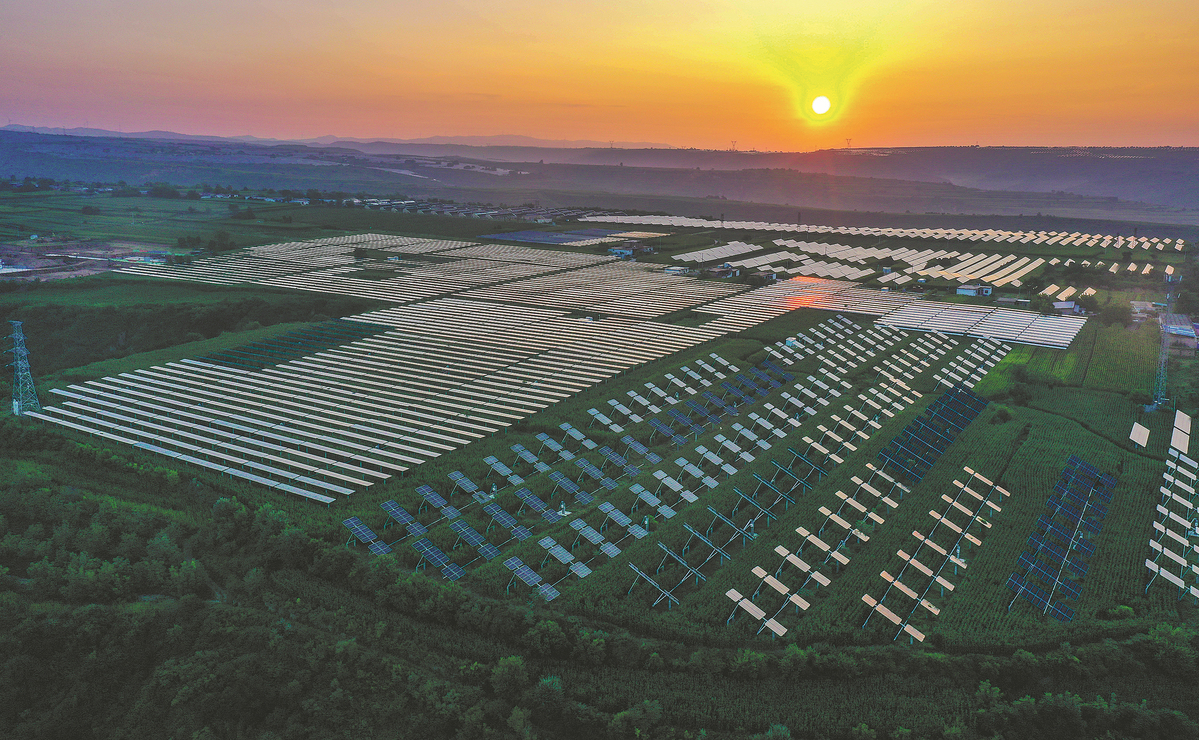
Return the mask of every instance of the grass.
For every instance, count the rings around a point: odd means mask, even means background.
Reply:
[[[294,322],[247,330],[226,332],[215,338],[183,343],[162,349],[128,355],[124,357],[101,361],[56,372],[38,379],[40,392],[54,388],[164,364],[190,358],[195,358],[242,346],[274,336],[298,330],[315,324],[306,322]]]
[[[1090,319],[1067,350],[1059,350],[1015,344],[1012,350],[974,389],[983,396],[995,396],[1007,393],[1016,383],[1025,382],[1049,386],[1084,387],[1092,390],[1126,394],[1150,392],[1154,381],[1159,344],[1159,334],[1155,324],[1147,322],[1133,328],[1116,326],[1104,327],[1096,319]]]

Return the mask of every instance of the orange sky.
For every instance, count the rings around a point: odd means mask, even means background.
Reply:
[[[646,141],[707,148],[806,150],[835,146],[954,145],[1199,145],[1199,13],[1193,0],[1146,0],[1142,3],[1009,0],[942,2],[657,0],[599,3],[576,0],[447,0],[223,1],[184,4],[167,0],[3,0],[0,4],[0,112],[13,123],[291,138],[326,135],[407,138],[442,135],[522,134],[541,138]],[[810,100],[827,94],[834,106],[824,117],[811,113]]]

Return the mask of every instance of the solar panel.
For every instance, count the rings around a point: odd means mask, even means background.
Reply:
[[[516,561],[516,566],[512,568],[515,576],[527,585],[532,586],[536,586],[542,582],[542,577],[528,566],[520,561],[516,558],[511,558]]]
[[[555,440],[545,433],[538,433],[535,438],[545,446],[550,448],[550,450],[556,453],[561,451],[563,449],[560,443]]]
[[[368,548],[373,554],[380,555],[386,554],[392,552],[392,548],[387,544],[381,541],[377,541],[369,543]]]
[[[575,562],[570,565],[570,570],[581,579],[591,574],[592,570],[588,566],[581,562]]]
[[[368,544],[378,539],[378,536],[368,527],[362,522],[360,518],[355,516],[347,519],[342,522],[345,527],[349,529],[353,536],[363,543]]]
[[[512,470],[495,456],[489,456],[482,461],[492,468],[492,470],[504,476],[508,476],[513,474]]]
[[[488,542],[485,542],[478,546],[478,552],[488,561],[492,560],[499,556],[501,552],[496,546]]]
[[[441,508],[441,513],[448,519],[455,519],[461,517],[460,511],[455,506],[447,505]]]
[[[542,597],[548,602],[553,600],[561,594],[551,585],[546,583],[538,587],[538,590]]]
[[[1095,546],[1081,535],[1083,531],[1097,535],[1108,509],[1097,501],[1110,502],[1115,478],[1100,471],[1091,464],[1072,454],[1063,468],[1060,477],[1046,501],[1048,514],[1040,516],[1028,540],[1029,550],[1019,555],[1016,566],[1025,570],[1025,574],[1013,573],[1007,585],[1047,614],[1063,621],[1071,620],[1075,612],[1052,598],[1057,593],[1067,599],[1079,599],[1082,587],[1068,576],[1081,579],[1089,570],[1087,559],[1094,554]]]
[[[414,517],[402,507],[395,500],[389,500],[379,505],[393,520],[399,524],[404,525],[414,521]]]
[[[450,529],[456,533],[459,537],[469,545],[476,548],[485,541],[484,537],[464,521],[458,520],[450,523]]]
[[[557,485],[565,489],[569,493],[577,493],[580,489],[578,485],[559,471],[555,471],[549,475],[549,479]]]
[[[447,504],[445,499],[428,485],[422,485],[415,490],[430,505],[440,509]]]
[[[523,526],[517,525],[511,530],[514,537],[519,541],[524,541],[531,537],[531,532]]]
[[[574,462],[584,473],[596,480],[600,480],[604,477],[601,471],[596,466],[586,459],[581,458],[577,458]]]
[[[610,542],[605,542],[600,545],[600,551],[602,552],[610,558],[616,557],[621,551],[616,545]]]
[[[517,453],[518,457],[522,460],[530,464],[534,465],[538,463],[537,457],[531,452],[522,446],[518,444],[510,446],[512,450]]]
[[[643,455],[648,451],[645,446],[630,435],[626,435],[621,438],[621,442],[637,453]]]
[[[590,542],[597,545],[605,541],[604,536],[580,518],[576,518],[569,523],[569,526]]]
[[[491,503],[484,507],[484,512],[488,514],[495,521],[506,529],[511,529],[517,525],[517,522],[513,516],[501,508],[496,503]]]
[[[449,479],[454,482],[455,486],[461,487],[467,493],[472,494],[478,491],[479,487],[467,478],[464,474],[459,471],[454,471],[448,474]]]
[[[609,502],[604,502],[598,507],[600,511],[604,513],[620,526],[627,528],[631,523],[631,519]]]
[[[448,563],[442,570],[443,576],[448,580],[453,581],[457,581],[465,575],[464,569],[459,565],[452,563]]]
[[[435,545],[427,539],[424,538],[413,541],[411,545],[421,558],[426,560],[435,566],[441,567],[449,563],[449,558]]]

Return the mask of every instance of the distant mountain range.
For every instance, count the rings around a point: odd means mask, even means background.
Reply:
[[[0,128],[5,131],[58,135],[192,141],[237,141],[257,143],[284,143],[315,144],[327,146],[347,143],[358,144],[397,144],[452,145],[478,147],[590,148],[647,149],[674,149],[669,143],[543,139],[519,135],[464,136],[438,136],[414,139],[341,137],[329,135],[307,139],[288,139],[266,138],[249,135],[225,137],[220,136],[185,134],[168,131],[156,130],[137,132],[121,132],[102,129],[78,127],[72,128],[25,126],[18,124],[10,124]]]
[[[835,211],[904,214],[1044,216],[1199,225],[1199,148],[1007,147],[844,148],[807,152],[745,152],[674,148],[621,142],[623,148],[582,145],[602,142],[542,140],[523,136],[436,137],[410,142],[322,137],[308,141],[188,135],[162,131],[127,133],[85,128],[59,129],[9,125],[0,129],[0,174],[108,182],[228,183],[255,188],[309,188],[499,203],[536,202],[719,215],[737,203]],[[689,204],[661,199],[697,199]]]

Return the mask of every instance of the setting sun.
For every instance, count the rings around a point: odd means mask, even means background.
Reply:
[[[814,98],[811,105],[813,110],[817,114],[822,115],[828,112],[831,107],[831,103],[828,97],[822,95]]]

